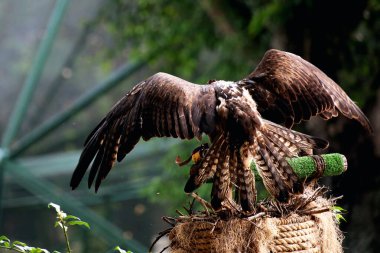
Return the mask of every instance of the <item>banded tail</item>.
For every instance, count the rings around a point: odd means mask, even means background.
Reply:
[[[311,155],[314,149],[324,149],[328,147],[328,142],[322,139],[297,132],[284,127],[269,121],[264,120],[263,125],[256,133],[257,136],[256,141],[251,147],[251,152],[254,157],[254,161],[258,167],[258,171],[263,180],[265,186],[271,195],[283,201],[287,200],[290,193],[302,192],[303,188],[302,184],[285,158],[295,157],[302,155]]]
[[[254,210],[254,204],[256,200],[256,194],[254,176],[250,166],[252,159],[252,157],[249,151],[249,146],[247,143],[238,148],[231,146],[228,137],[220,136],[211,146],[206,155],[201,162],[192,166],[189,178],[185,186],[185,192],[192,192],[208,179],[213,178],[213,185],[211,195],[211,203],[214,209],[217,210],[221,209],[224,201],[229,201],[232,203],[224,203],[234,205],[232,197],[232,190],[235,185],[235,192],[236,198],[244,210],[249,212]]]

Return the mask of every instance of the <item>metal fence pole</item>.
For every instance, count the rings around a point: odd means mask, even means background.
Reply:
[[[101,96],[114,87],[119,84],[126,78],[145,65],[147,63],[144,61],[140,61],[132,64],[127,64],[121,67],[110,75],[109,77],[87,93],[80,97],[70,108],[63,112],[52,117],[41,125],[35,129],[30,132],[24,137],[16,143],[15,147],[10,150],[10,157],[14,158],[23,152],[38,141],[39,141],[59,126],[78,113],[83,109],[88,106],[94,101]]]
[[[41,42],[34,60],[30,71],[27,76],[21,92],[17,100],[14,111],[13,111],[8,125],[3,135],[2,144],[3,147],[8,147],[18,132],[27,109],[32,97],[34,93],[35,88],[39,80],[47,59],[51,50],[53,43],[69,1],[67,0],[58,0],[55,6],[52,14],[49,21],[47,29]]]
[[[15,106],[8,124],[2,137],[0,152],[1,153],[0,162],[0,227],[2,220],[2,205],[3,185],[4,161],[10,158],[8,148],[19,131],[20,127],[34,93],[35,88],[39,80],[52,46],[54,40],[66,9],[69,2],[69,0],[58,0],[50,17],[46,31],[40,44],[31,69],[27,76],[22,89]]]

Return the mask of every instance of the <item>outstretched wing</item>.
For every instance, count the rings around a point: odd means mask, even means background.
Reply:
[[[135,146],[141,137],[145,140],[155,137],[172,137],[184,139],[190,139],[194,137],[201,138],[202,133],[211,135],[215,128],[215,108],[216,104],[215,91],[211,85],[197,85],[165,73],[158,73],[138,84],[117,103],[87,138],[85,146],[71,180],[70,186],[74,189],[78,186],[91,162],[93,161],[90,172],[88,184],[90,188],[96,176],[95,188],[96,192],[101,182],[108,174],[116,160],[121,161]]]
[[[263,58],[257,67],[242,83],[249,90],[251,95],[258,104],[258,110],[265,116],[278,123],[284,123],[289,129],[294,123],[298,123],[303,120],[308,120],[311,116],[320,115],[322,118],[327,119],[338,116],[338,112],[351,119],[354,119],[361,123],[369,132],[373,131],[367,118],[359,108],[338,85],[318,68],[295,54],[273,49],[266,52]]]

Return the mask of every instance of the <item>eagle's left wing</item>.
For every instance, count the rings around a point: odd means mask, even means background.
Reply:
[[[318,115],[325,119],[329,119],[338,116],[339,112],[348,118],[357,120],[365,128],[370,132],[373,131],[367,118],[357,105],[350,99],[340,86],[314,65],[294,54],[278,50],[272,49],[267,51],[257,67],[246,79],[242,80],[243,85],[248,89],[251,95],[258,105],[258,109],[263,116],[277,123],[284,123],[288,127],[303,120],[309,120],[311,116]]]
[[[76,168],[72,176],[70,186],[74,189],[78,186],[91,162],[93,161],[90,172],[88,183],[90,188],[96,176],[95,188],[96,192],[101,182],[108,174],[116,160],[121,161],[134,147],[141,138],[147,140],[153,137],[171,137],[185,139],[190,139],[194,137],[201,138],[202,132],[212,136],[215,129],[215,112],[216,100],[213,85],[199,85],[191,83],[177,77],[164,73],[158,73],[138,84],[119,101],[114,106],[88,137]]]

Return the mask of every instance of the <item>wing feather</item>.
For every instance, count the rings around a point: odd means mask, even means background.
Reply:
[[[181,107],[176,101],[176,106],[175,106],[173,114],[175,126],[175,129],[178,137],[182,139],[186,139],[185,135],[182,129],[181,120],[182,120],[179,115],[179,108],[181,108]]]
[[[102,181],[108,174],[116,160],[120,161],[131,151],[141,138],[147,140],[153,137],[160,137],[165,136],[186,139],[190,139],[194,137],[200,138],[203,133],[212,135],[215,129],[215,112],[216,100],[213,85],[197,85],[165,73],[158,73],[138,84],[120,100],[116,103],[112,109],[91,133],[87,138],[84,149],[72,177],[70,185],[74,189],[78,186],[91,162],[93,160],[89,178],[89,187],[95,182],[95,190],[97,190]]]
[[[177,109],[177,114],[178,122],[181,134],[181,138],[184,139],[189,139],[189,133],[187,127],[186,119],[184,110],[182,105],[179,105]]]
[[[242,83],[250,92],[255,101],[257,102],[259,111],[266,117],[279,123],[284,123],[288,127],[303,120],[308,120],[311,116],[320,115],[325,119],[337,116],[338,111],[348,118],[357,120],[366,129],[370,132],[373,132],[368,119],[355,103],[350,99],[343,89],[318,68],[309,62],[294,54],[282,51],[271,49],[266,52],[263,58],[257,67]]]

